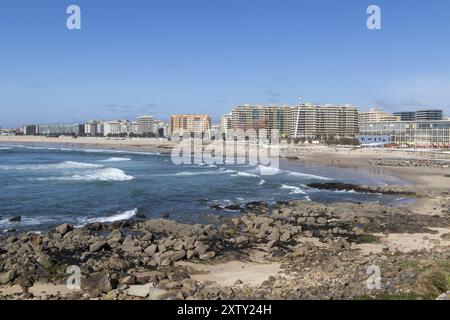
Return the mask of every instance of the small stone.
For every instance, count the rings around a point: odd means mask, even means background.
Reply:
[[[136,277],[132,275],[129,275],[124,277],[120,280],[120,284],[130,285],[134,285],[136,282]]]
[[[328,220],[324,217],[320,217],[317,219],[317,223],[323,225],[327,224],[328,222]]]
[[[147,233],[139,240],[144,241],[153,241],[154,237],[155,236],[151,233]]]
[[[133,296],[144,298],[145,298],[149,295],[150,291],[154,287],[152,283],[148,283],[150,284],[140,285],[130,285],[127,291],[126,292],[128,295]]]
[[[176,251],[172,253],[169,257],[172,262],[174,262],[178,261],[182,259],[186,256],[186,252],[183,250],[179,250],[181,251]]]
[[[154,255],[158,247],[154,244],[150,245],[147,249],[146,248],[144,252],[149,256],[150,256]]]
[[[98,289],[102,292],[107,293],[105,292],[109,292],[117,288],[117,280],[113,279],[110,274],[106,274],[106,275],[102,277],[98,285]]]
[[[203,260],[209,260],[215,257],[215,252],[211,251],[206,253],[205,253],[199,256],[200,259]]]
[[[268,237],[268,240],[271,241],[273,240],[278,241],[280,240],[280,234],[278,230],[274,230]]]
[[[0,275],[0,285],[3,285],[8,283],[12,281],[13,281],[16,276],[15,271],[11,270],[7,272]]]
[[[281,235],[280,240],[280,241],[285,242],[286,242],[291,238],[291,234],[288,230],[287,232],[285,232]]]
[[[244,243],[248,241],[247,237],[243,236],[240,236],[236,238],[236,244],[240,244]]]
[[[195,255],[195,250],[187,250],[186,258],[189,260]]]
[[[163,299],[164,295],[167,294],[168,291],[166,290],[155,288],[150,288],[149,292],[148,297],[150,300],[159,300]]]
[[[103,249],[107,246],[107,242],[102,240],[96,242],[90,246],[90,252],[97,252]]]
[[[298,247],[294,252],[294,254],[293,252],[294,257],[299,257],[303,256],[307,253],[307,249],[304,247]]]
[[[355,235],[364,235],[365,233],[364,229],[359,227],[354,227],[353,230],[352,230]]]

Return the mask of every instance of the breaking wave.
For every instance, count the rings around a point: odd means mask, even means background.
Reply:
[[[258,175],[246,172],[242,172],[241,171],[237,172],[237,174],[231,176],[237,177],[235,176],[247,177],[256,178],[260,178],[260,176],[258,176]]]
[[[138,211],[137,207],[134,209],[125,211],[118,214],[107,217],[91,218],[87,219],[85,218],[81,218],[80,221],[81,225],[76,227],[80,227],[91,223],[108,223],[126,220],[128,220],[137,215]]]
[[[38,164],[30,164],[8,165],[0,165],[0,169],[7,170],[44,170],[65,169],[84,169],[101,168],[104,166],[96,164],[86,163],[71,161],[65,161],[60,163]]]
[[[286,185],[284,184],[279,188],[283,189],[290,190],[290,194],[305,194],[307,193],[300,188],[301,187]]]
[[[92,172],[87,172],[83,174],[79,174],[70,176],[52,177],[48,177],[36,178],[33,180],[44,181],[127,181],[135,179],[133,176],[128,175],[123,171],[119,169],[115,168],[105,168]]]
[[[116,162],[129,161],[132,159],[125,157],[113,157],[103,160],[99,160],[102,162]]]

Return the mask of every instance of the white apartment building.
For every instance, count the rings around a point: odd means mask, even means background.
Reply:
[[[104,135],[106,136],[113,135],[126,134],[130,133],[130,123],[126,120],[116,120],[112,121],[104,122]]]
[[[138,126],[138,134],[144,134],[151,133],[153,132],[154,118],[155,117],[149,116],[142,116],[137,119]]]
[[[91,136],[102,136],[103,134],[103,130],[100,131],[101,126],[99,126],[101,122],[97,120],[91,120],[85,123],[85,134]]]

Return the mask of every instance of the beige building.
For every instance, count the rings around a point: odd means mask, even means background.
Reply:
[[[211,118],[207,115],[202,114],[196,115],[192,114],[178,114],[171,116],[170,125],[170,131],[172,136],[175,132],[176,133],[181,135],[185,133],[210,133],[211,123]]]
[[[364,112],[359,112],[359,122],[362,123],[368,123],[387,122],[391,122],[400,121],[400,117],[399,116],[395,116],[387,113],[378,108],[374,108]]]
[[[253,105],[241,105],[235,107],[231,114],[231,125],[229,129],[239,129],[246,130],[251,129],[258,131],[262,129],[266,129],[270,135],[270,130],[274,129],[279,130],[281,136],[289,136],[291,120],[291,107],[287,106],[275,106]]]

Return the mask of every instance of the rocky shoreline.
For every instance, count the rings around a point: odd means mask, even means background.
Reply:
[[[450,194],[439,194],[443,202],[440,215],[421,215],[404,208],[398,208],[366,203],[359,204],[349,203],[323,204],[305,201],[280,202],[271,207],[265,202],[248,204],[242,209],[242,216],[233,218],[221,216],[217,225],[187,225],[168,220],[126,221],[108,224],[96,223],[79,228],[64,224],[44,234],[28,233],[0,237],[0,299],[154,299],[387,299],[449,299],[450,279]],[[398,250],[385,239],[398,234],[429,240],[430,248],[418,242],[414,245],[415,250]],[[81,290],[69,290],[65,284],[69,276],[66,272],[71,265],[81,269]],[[241,266],[231,273],[236,279],[232,284],[221,282],[211,268],[219,270],[230,268],[237,262]],[[372,289],[368,285],[368,269],[372,265],[381,271],[381,287]],[[261,268],[271,270],[255,283],[251,275]]]

